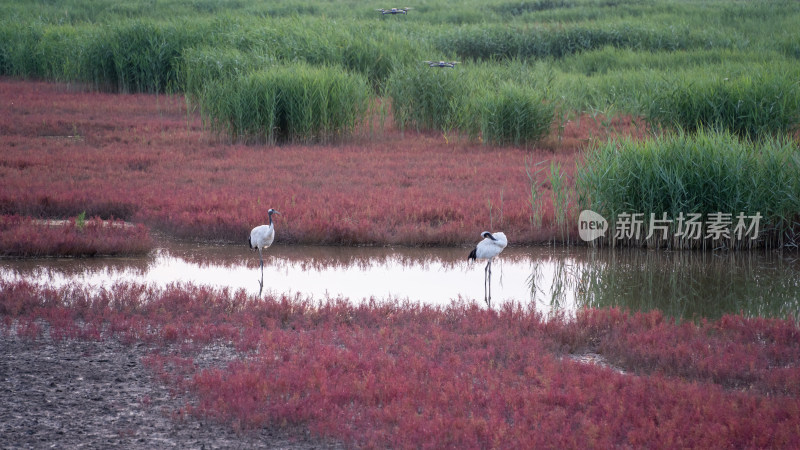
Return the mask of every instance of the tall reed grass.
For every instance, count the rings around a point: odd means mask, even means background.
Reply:
[[[576,174],[580,208],[594,210],[608,219],[613,230],[622,214],[641,213],[644,223],[638,238],[611,240],[611,244],[643,245],[675,248],[720,247],[733,248],[796,246],[800,243],[800,151],[796,142],[784,137],[757,141],[741,140],[729,132],[701,130],[694,134],[674,133],[643,141],[630,139],[612,140],[591,149]],[[729,214],[729,237],[716,239],[703,229],[699,239],[680,234],[678,217],[699,213],[704,221],[717,213]],[[742,213],[748,228],[752,223],[751,216],[761,215],[758,239],[752,241],[753,234],[742,236],[734,232],[739,223],[737,216]],[[646,239],[654,224],[668,225],[668,238],[663,240],[660,228],[650,239]],[[654,214],[656,220],[662,220],[665,214],[670,223],[650,221],[650,214]]]
[[[800,72],[796,69],[790,72],[778,72],[775,67],[765,67],[734,77],[693,78],[676,84],[660,85],[646,111],[646,117],[652,124],[673,129],[696,130],[700,128],[712,128],[728,130],[742,137],[757,138],[768,136],[783,135],[796,129],[800,123]]]
[[[483,66],[471,71],[456,69],[436,69],[424,65],[395,72],[387,84],[387,94],[392,100],[394,118],[399,128],[413,127],[418,130],[425,129],[442,131],[446,136],[454,131],[490,144],[528,146],[539,141],[549,133],[555,112],[555,105],[545,97],[545,90],[536,85],[530,86],[514,80],[526,80],[525,76],[517,74],[504,81],[502,74],[508,73],[508,69],[490,72]],[[494,85],[494,90],[485,88]]]
[[[697,30],[686,27],[676,27],[671,25],[645,26],[635,23],[620,22],[616,23],[588,26],[584,24],[549,26],[538,25],[532,28],[528,25],[514,26],[499,23],[495,24],[472,25],[444,31],[437,37],[435,44],[443,52],[456,54],[462,58],[481,60],[492,60],[508,58],[560,58],[577,53],[599,49],[608,46],[636,49],[642,51],[681,50],[736,47],[736,43],[724,35],[715,36],[712,30]]]
[[[228,3],[136,0],[125,4],[71,0],[31,8],[23,0],[8,0],[0,9],[0,75],[86,83],[99,89],[123,92],[174,92],[186,89],[189,96],[198,96],[205,83],[277,64],[304,62],[311,66],[334,67],[364,76],[376,95],[391,96],[400,128],[412,127],[462,133],[494,143],[524,145],[535,142],[539,120],[497,129],[499,111],[524,105],[527,112],[541,96],[544,114],[551,103],[568,114],[595,111],[641,115],[660,127],[680,126],[687,130],[700,126],[720,126],[742,135],[781,134],[798,126],[798,39],[790,31],[800,15],[798,3],[784,0],[733,3],[722,0],[677,3],[664,0],[599,3],[590,0],[464,1],[456,8],[440,0],[425,2],[403,17],[383,17],[355,0],[345,0],[332,9],[302,0],[275,5],[246,0]],[[462,60],[460,86],[452,86],[452,78],[421,79],[420,61],[451,58]],[[419,86],[398,86],[403,79]],[[502,85],[502,93],[485,87]]]
[[[456,70],[442,70],[432,69],[425,65],[394,72],[387,85],[387,95],[391,98],[394,118],[399,128],[433,129],[447,132],[459,127],[464,121],[470,90],[466,73]]]
[[[369,105],[371,91],[364,77],[346,72],[336,67],[316,67],[301,63],[290,65],[282,65],[228,79],[217,80],[206,84],[199,98],[202,113],[209,121],[217,132],[227,133],[235,139],[244,141],[265,140],[270,143],[291,142],[328,142],[351,134],[362,120]]]
[[[197,101],[202,93],[206,85],[214,81],[222,82],[237,78],[259,69],[263,70],[278,63],[270,54],[262,54],[254,52],[243,52],[235,48],[221,47],[189,48],[183,52],[180,67],[180,83],[183,91],[191,101]]]
[[[202,44],[209,35],[206,24],[188,21],[158,22],[133,19],[106,24],[90,25],[44,25],[39,23],[20,25],[5,21],[0,23],[0,36],[6,39],[0,46],[0,73],[15,76],[92,83],[96,88],[121,92],[143,92],[154,93],[178,90],[178,75],[177,66],[183,49]]]
[[[502,145],[512,144],[516,146],[521,146],[538,142],[549,133],[554,116],[555,108],[553,104],[545,99],[542,92],[538,92],[530,88],[506,82],[497,87],[473,96],[470,116],[479,122],[479,128],[483,141],[491,144]]]

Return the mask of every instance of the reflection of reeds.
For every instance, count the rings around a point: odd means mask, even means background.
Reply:
[[[447,269],[465,266],[469,249],[456,247],[444,248],[392,247],[360,247],[287,245],[273,245],[265,256],[265,261],[271,259],[313,270],[323,270],[331,268],[356,268],[361,269],[394,266],[404,267],[417,266],[425,267],[435,264]],[[219,246],[169,242],[161,242],[165,256],[178,258],[203,267],[216,265],[226,267],[242,265],[258,265],[258,257],[245,246]],[[500,259],[516,263],[530,258],[529,250],[519,247],[505,249]]]
[[[552,314],[557,315],[574,308],[573,302],[580,287],[580,279],[581,273],[578,269],[581,263],[577,262],[572,252],[555,250],[551,249],[538,254],[534,259],[532,270],[526,281],[530,291],[530,300],[534,302],[542,301],[547,304]],[[552,275],[545,274],[545,268],[552,269]]]
[[[618,251],[592,251],[584,264],[577,265],[575,274],[578,280],[577,301],[583,307],[620,307],[633,311],[659,310],[670,316],[691,319],[719,317],[724,314],[743,313],[748,316],[761,316],[800,319],[800,267],[795,260],[779,255],[758,252],[715,254],[700,252],[659,252],[635,250]]]

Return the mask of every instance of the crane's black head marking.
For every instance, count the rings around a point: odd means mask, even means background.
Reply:
[[[272,225],[272,216],[274,212],[274,214],[278,214],[280,215],[281,213],[271,208],[268,210],[269,224]]]
[[[497,240],[490,232],[486,231],[482,233],[482,237],[491,239],[496,241]]]

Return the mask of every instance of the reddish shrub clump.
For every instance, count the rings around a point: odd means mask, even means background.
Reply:
[[[571,187],[578,150],[573,146],[527,149],[496,147],[457,140],[449,142],[437,133],[398,132],[390,128],[334,145],[289,145],[274,147],[221,142],[201,126],[199,115],[186,111],[186,103],[178,96],[119,95],[71,91],[60,85],[0,78],[0,149],[0,214],[50,218],[70,217],[85,211],[88,216],[115,217],[183,238],[245,242],[250,228],[265,221],[268,208],[280,210],[278,243],[347,244],[459,245],[475,242],[483,229],[501,229],[514,238],[513,244],[539,243],[563,236],[554,222],[551,189],[545,170],[535,176],[541,202],[541,225],[533,217],[530,186],[524,163],[557,162]],[[573,138],[574,145],[585,143]]]
[[[147,229],[141,224],[135,225],[127,224],[120,220],[103,220],[96,217],[81,223],[74,218],[66,221],[52,222],[17,216],[0,216],[0,256],[21,257],[34,257],[53,256],[64,257],[110,255],[127,255],[147,253],[153,248],[153,241]]]
[[[342,299],[319,302],[285,297],[260,298],[188,285],[160,289],[124,283],[95,293],[81,287],[52,289],[21,282],[0,282],[0,313],[5,328],[16,322],[18,332],[35,338],[43,320],[65,337],[98,338],[91,330],[103,330],[99,337],[117,337],[129,342],[147,342],[158,350],[145,361],[161,381],[193,396],[194,402],[183,411],[242,428],[269,426],[298,427],[360,447],[456,447],[460,448],[617,447],[774,447],[795,448],[800,445],[798,395],[798,327],[788,321],[728,316],[715,322],[679,323],[654,313],[627,314],[616,310],[585,310],[575,319],[545,319],[535,311],[508,304],[496,312],[458,301],[445,308],[377,300],[356,306]],[[208,343],[233,348],[229,364],[202,367],[195,358]],[[596,350],[617,368],[576,362],[563,351]]]
[[[788,321],[727,315],[716,321],[703,320],[699,323],[681,322],[665,316],[657,310],[645,313],[628,313],[618,310],[579,310],[577,320],[564,329],[573,348],[581,347],[602,353],[613,363],[641,374],[655,373],[714,383],[727,388],[758,391],[766,395],[783,395],[800,396],[800,331],[795,323]]]

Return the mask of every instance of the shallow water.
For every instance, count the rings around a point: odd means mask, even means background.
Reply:
[[[534,247],[530,248],[507,248],[492,266],[492,305],[513,301],[533,306],[544,314],[560,311],[571,314],[583,306],[619,306],[634,310],[660,309],[669,315],[688,318],[717,317],[725,313],[743,312],[748,315],[797,318],[800,310],[800,261],[797,254],[769,252],[710,253],[631,250],[616,251],[573,248]],[[417,248],[276,246],[266,250],[263,274],[264,293],[319,299],[343,297],[357,302],[372,298],[407,300],[446,306],[457,299],[484,302],[484,262],[467,262],[468,248]],[[26,279],[37,283],[55,286],[74,283],[99,287],[121,282],[137,282],[164,286],[174,283],[191,283],[245,291],[254,295],[259,294],[261,275],[257,253],[240,246],[167,243],[145,257],[127,258],[0,260],[0,278],[6,280]]]

